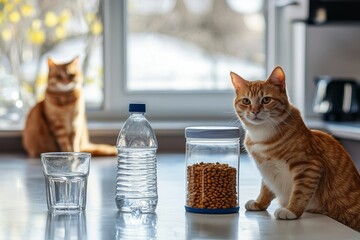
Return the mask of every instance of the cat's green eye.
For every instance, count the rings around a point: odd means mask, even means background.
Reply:
[[[262,100],[263,105],[264,104],[267,104],[271,102],[271,98],[269,97],[264,97]]]
[[[245,105],[250,105],[251,101],[247,98],[243,98],[245,99],[242,99],[242,103]]]

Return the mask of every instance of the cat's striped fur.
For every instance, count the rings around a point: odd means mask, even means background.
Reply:
[[[45,98],[34,106],[30,111],[27,117],[25,127],[23,131],[23,145],[25,149],[30,157],[37,157],[43,152],[54,152],[58,151],[67,152],[77,152],[81,151],[90,153],[94,156],[117,155],[116,147],[104,144],[96,144],[90,143],[88,133],[82,84],[83,80],[79,64],[79,56],[73,60],[67,63],[61,64],[56,64],[50,58],[48,61],[49,71],[47,88],[45,94]]]
[[[234,105],[235,110],[246,131],[245,146],[248,152],[255,161],[263,179],[260,193],[257,199],[248,201],[244,207],[248,210],[265,210],[276,196],[282,206],[274,212],[277,219],[298,219],[305,211],[324,214],[360,232],[360,176],[349,155],[339,143],[331,136],[324,132],[308,129],[304,123],[298,110],[289,102],[285,85],[285,76],[281,67],[276,67],[266,81],[248,81],[242,78],[235,73],[230,73],[236,94]]]

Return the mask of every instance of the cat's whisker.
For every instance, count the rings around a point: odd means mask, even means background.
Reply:
[[[233,120],[229,120],[227,125],[231,126],[242,127],[242,124],[240,120],[238,119],[231,119]]]
[[[281,124],[277,124],[280,126],[281,125],[283,127],[285,127],[286,124],[288,126],[286,127],[292,130],[296,131],[297,127],[296,129],[296,126],[292,126],[291,123],[290,123],[287,121],[281,121]],[[276,115],[273,116],[273,118],[277,119],[280,123],[281,118],[280,118]]]
[[[280,135],[284,135],[283,129],[281,125],[277,124],[278,123],[274,120],[270,118],[269,117],[269,122],[270,122],[273,129],[274,129],[274,133],[278,132]]]
[[[285,135],[285,125],[288,125],[286,126],[288,130],[290,129],[294,131],[296,131],[296,126],[292,126],[292,125],[285,121],[282,121],[281,124],[279,124],[280,120],[282,119],[275,115],[269,120],[279,129],[280,136],[281,135]],[[277,120],[279,121],[276,121]]]

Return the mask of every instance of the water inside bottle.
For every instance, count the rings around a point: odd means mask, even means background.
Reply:
[[[116,203],[119,210],[125,212],[132,212],[151,213],[155,212],[158,200],[157,189],[156,151],[156,148],[150,148],[142,149],[138,148],[134,149],[129,148],[127,149],[122,149],[118,155],[118,167],[116,189]]]

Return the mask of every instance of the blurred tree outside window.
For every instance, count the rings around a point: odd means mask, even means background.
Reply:
[[[0,124],[19,123],[23,122],[27,112],[36,102],[42,99],[47,82],[47,60],[49,56],[59,63],[69,61],[79,55],[82,63],[82,69],[84,77],[87,107],[94,108],[100,108],[103,101],[103,60],[102,37],[103,29],[101,5],[100,0],[0,0]]]
[[[265,24],[263,10],[263,0],[150,0],[127,0],[128,13],[127,56],[128,63],[126,88],[130,91],[216,91],[232,90],[232,86],[229,80],[229,70],[234,71],[249,79],[262,79],[265,74]]]

